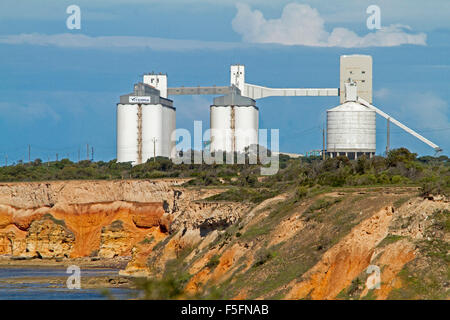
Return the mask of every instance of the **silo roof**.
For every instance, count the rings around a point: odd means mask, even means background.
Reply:
[[[361,112],[367,111],[374,112],[365,106],[357,102],[349,101],[346,102],[338,106],[328,110],[326,111],[363,111]]]
[[[256,106],[256,101],[250,98],[241,95],[234,92],[230,92],[232,93],[226,95],[215,98],[213,104],[217,106],[235,106],[233,105],[242,106]]]
[[[352,54],[348,55],[341,55],[341,57],[369,57],[373,58],[372,57],[371,55],[357,54]]]
[[[134,92],[120,96],[120,104],[160,104],[167,107],[174,109],[173,105],[173,101],[169,99],[161,97],[159,90],[147,84],[140,82],[134,85]],[[151,103],[130,102],[130,97],[135,97],[135,96],[139,97],[140,96],[150,97]]]

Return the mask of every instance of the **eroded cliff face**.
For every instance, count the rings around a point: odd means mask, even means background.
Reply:
[[[219,191],[210,189],[203,192],[199,190],[186,190],[179,185],[186,181],[165,179],[157,181],[76,181],[37,183],[13,183],[0,185],[0,255],[27,257],[52,258],[97,256],[101,258],[112,258],[118,256],[131,256],[133,247],[140,242],[155,238],[160,240],[181,228],[190,228],[203,223],[206,228],[222,224],[228,219],[233,219],[233,205],[195,202],[202,196],[214,195]]]
[[[196,248],[196,250],[200,250],[215,239],[229,227],[233,225],[248,212],[250,206],[247,204],[231,203],[202,203],[196,202],[187,204],[173,214],[173,222],[170,228],[171,234],[166,238],[159,237],[136,245],[133,251],[132,259],[127,266],[120,274],[126,276],[149,276],[160,277],[164,272],[167,262],[178,258],[186,252],[185,248]],[[157,245],[164,249],[162,250],[154,251],[153,248]],[[150,265],[147,261],[152,261]]]
[[[0,183],[0,204],[5,205],[9,205],[18,208],[37,208],[45,206],[52,207],[57,204],[75,204],[98,203],[118,201],[133,202],[160,202],[167,201],[173,205],[174,191],[174,187],[178,186],[186,181],[185,179],[162,179],[160,180],[127,180],[105,181],[59,181],[43,182],[21,183]]]
[[[52,207],[42,207],[34,209],[21,209],[4,205],[0,205],[0,215],[3,221],[0,225],[0,254],[9,254],[14,256],[51,258],[64,257],[72,258],[86,256],[113,257],[119,255],[129,255],[135,242],[142,240],[149,231],[157,227],[161,233],[167,232],[170,225],[170,218],[165,213],[162,202],[142,203],[115,201],[106,203],[72,204],[57,204]]]

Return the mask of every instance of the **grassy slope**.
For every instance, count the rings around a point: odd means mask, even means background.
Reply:
[[[386,189],[372,188],[353,190],[338,188],[303,198],[299,201],[292,195],[286,200],[270,206],[267,215],[265,210],[260,210],[259,214],[263,218],[258,218],[258,214],[246,225],[244,219],[225,230],[223,234],[206,248],[198,253],[188,263],[184,259],[194,248],[189,248],[176,260],[169,261],[167,265],[172,273],[184,279],[184,286],[192,276],[187,272],[193,264],[203,258],[209,250],[220,249],[219,253],[214,254],[205,266],[210,269],[208,273],[213,273],[222,254],[238,243],[241,247],[250,246],[251,250],[233,264],[231,269],[219,283],[210,280],[202,285],[207,289],[197,297],[230,299],[244,292],[246,299],[264,298],[279,299],[284,297],[288,289],[286,285],[295,279],[299,279],[308,270],[318,262],[326,251],[341,240],[356,225],[387,205],[399,206],[417,195],[417,188],[406,188],[395,187]],[[304,228],[292,237],[275,245],[268,245],[273,239],[274,231],[280,223],[294,217],[304,222]],[[365,282],[364,274],[358,279],[338,297],[342,299],[359,297],[354,289]],[[385,245],[398,239],[390,235],[379,245]],[[443,291],[442,271],[438,271],[441,281],[437,284]],[[400,289],[392,293],[392,298],[396,298],[398,294],[404,294]],[[373,293],[369,292],[365,299],[373,298]],[[430,250],[423,254],[428,255]]]

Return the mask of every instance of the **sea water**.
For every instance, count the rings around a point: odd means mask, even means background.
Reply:
[[[90,300],[114,298],[115,299],[128,299],[133,296],[134,290],[118,288],[107,288],[107,295],[100,289],[68,289],[65,283],[59,284],[51,282],[57,278],[66,277],[71,276],[66,273],[66,269],[52,268],[0,268],[0,300],[73,300]],[[81,269],[81,277],[116,276],[118,271],[113,269]],[[12,279],[15,278],[21,278],[20,283],[7,283],[3,281],[6,279]],[[31,279],[40,278],[39,284]]]

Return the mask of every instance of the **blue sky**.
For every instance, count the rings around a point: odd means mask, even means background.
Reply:
[[[328,1],[236,1],[214,0],[174,1],[112,0],[108,1],[4,0],[0,3],[0,113],[0,164],[7,153],[9,162],[27,160],[28,144],[32,147],[32,158],[54,159],[56,154],[76,160],[79,148],[84,157],[87,143],[95,148],[95,159],[109,160],[115,158],[115,107],[120,95],[130,92],[133,84],[146,72],[168,72],[169,86],[224,85],[229,84],[229,65],[233,63],[246,64],[246,82],[275,87],[339,87],[339,55],[357,53],[373,55],[374,65],[374,104],[439,145],[448,155],[450,126],[449,115],[450,93],[450,1],[385,1],[343,0],[331,7]],[[303,153],[309,150],[321,148],[322,139],[321,132],[327,109],[338,105],[337,97],[295,98],[272,97],[257,101],[260,111],[260,128],[280,128],[280,149],[286,152]],[[212,96],[174,96],[177,113],[177,127],[192,129],[194,120],[203,120],[204,129],[209,128],[209,106],[212,102]],[[435,154],[431,148],[392,125],[391,130],[391,147],[404,146],[421,155]],[[366,7],[377,4],[381,10],[382,33],[368,30],[366,26]],[[81,30],[68,30],[66,26],[66,7],[74,3],[81,7]],[[377,154],[384,151],[386,138],[385,119],[378,118],[377,123]]]

